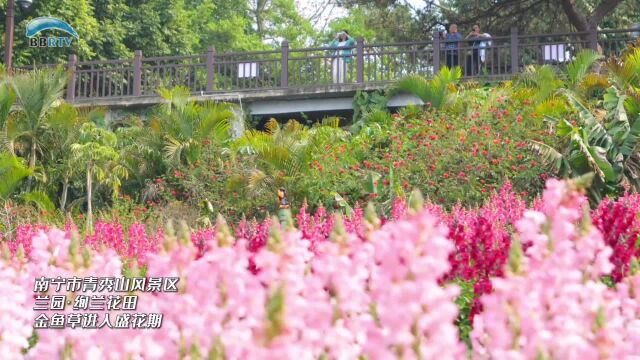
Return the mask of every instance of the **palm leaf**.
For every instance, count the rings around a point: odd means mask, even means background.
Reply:
[[[39,191],[32,191],[27,193],[23,193],[20,197],[26,203],[30,203],[34,205],[39,209],[44,210],[51,212],[55,211],[55,206],[46,193]]]
[[[32,171],[24,165],[23,161],[11,154],[3,153],[0,156],[0,198],[5,199],[13,193],[23,179],[31,175]]]
[[[582,82],[586,75],[589,71],[595,61],[602,57],[592,50],[583,50],[578,53],[573,61],[566,66],[567,77],[570,84],[576,86]]]
[[[0,131],[4,130],[6,124],[12,107],[15,101],[15,95],[12,89],[8,84],[4,83],[0,83]]]

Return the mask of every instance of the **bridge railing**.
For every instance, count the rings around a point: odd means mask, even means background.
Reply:
[[[442,40],[436,32],[432,40],[400,43],[366,44],[363,39],[358,39],[355,46],[338,48],[322,47],[298,49],[290,49],[286,40],[279,50],[219,53],[213,48],[209,48],[207,53],[187,56],[144,57],[141,51],[135,51],[134,59],[78,62],[75,55],[71,55],[67,64],[70,74],[66,97],[69,102],[94,99],[154,96],[159,87],[185,86],[194,94],[327,86],[338,84],[388,83],[410,74],[432,77],[443,66],[460,66],[464,77],[503,78],[519,73],[528,65],[565,65],[582,49],[596,49],[606,56],[617,54],[629,43],[640,35],[640,29],[609,30],[554,34],[520,34],[513,28],[511,34],[479,40],[462,40],[454,43]],[[337,73],[338,58],[345,61],[344,77]],[[34,67],[28,66],[15,69],[23,72]],[[37,67],[56,67],[54,63]],[[350,54],[346,57],[344,50],[349,50]]]

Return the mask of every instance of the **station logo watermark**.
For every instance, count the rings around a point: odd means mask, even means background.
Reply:
[[[29,22],[26,27],[26,35],[29,39],[29,43],[31,47],[71,47],[74,38],[79,40],[79,36],[72,26],[62,20],[51,17],[38,17]],[[55,30],[71,35],[69,36],[42,36],[41,33],[45,31],[50,31]]]

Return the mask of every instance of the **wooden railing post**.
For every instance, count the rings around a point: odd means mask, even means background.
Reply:
[[[288,65],[289,47],[288,40],[287,42],[286,40],[282,42],[281,49],[281,87],[285,88],[288,87]]]
[[[589,29],[588,40],[589,44],[589,48],[595,52],[598,52],[597,31],[597,27],[596,25],[592,25]]]
[[[67,85],[66,102],[73,103],[75,99],[76,81],[76,72],[77,56],[74,54],[70,54],[68,62],[68,69],[70,76]]]
[[[211,93],[214,89],[214,73],[215,49],[214,47],[210,47],[208,48],[207,59],[207,82],[206,91]]]
[[[511,30],[510,44],[511,66],[511,73],[516,75],[519,71],[519,56],[518,49],[519,51],[518,35],[518,31],[517,27],[512,27]]]
[[[357,83],[364,83],[364,38],[358,38],[356,44],[356,52],[357,50],[356,59],[356,79]]]
[[[433,67],[434,75],[439,72],[440,68],[440,33],[436,30],[433,35],[433,40],[432,44],[433,48]]]
[[[133,90],[133,96],[141,96],[142,70],[142,51],[137,49],[134,53],[134,67]]]

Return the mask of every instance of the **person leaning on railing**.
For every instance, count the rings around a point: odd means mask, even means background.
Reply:
[[[332,60],[333,83],[344,83],[346,77],[348,65],[352,62],[352,48],[348,48],[346,49],[337,49]],[[355,45],[355,41],[351,38],[345,29],[337,34],[335,39],[328,46],[334,48],[343,47],[352,47]]]
[[[465,38],[466,40],[470,40],[473,47],[472,55],[467,60],[466,75],[471,76],[476,75],[479,71],[481,61],[484,62],[484,55],[485,50],[480,50],[480,48],[487,48],[486,39],[491,37],[488,33],[483,33],[480,28],[479,24],[474,24],[471,31]],[[479,52],[482,51],[482,54]]]

